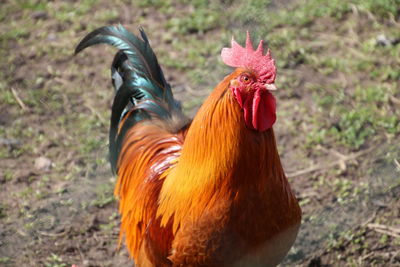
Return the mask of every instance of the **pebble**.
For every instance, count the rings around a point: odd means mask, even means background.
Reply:
[[[53,164],[51,160],[45,157],[42,157],[42,156],[35,159],[35,164],[34,162],[35,169],[42,171],[49,171],[51,169],[52,165]]]

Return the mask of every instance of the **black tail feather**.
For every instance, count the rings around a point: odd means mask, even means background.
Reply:
[[[78,45],[75,50],[75,55],[89,46],[100,44],[108,44],[114,46],[120,50],[115,56],[111,68],[112,81],[116,90],[116,94],[113,102],[111,120],[109,142],[111,164],[114,171],[116,170],[118,157],[123,139],[128,129],[143,120],[157,117],[159,119],[169,119],[174,115],[179,115],[183,117],[180,105],[173,97],[170,85],[166,81],[163,73],[146,35],[142,28],[139,29],[141,39],[128,31],[121,25],[117,26],[108,26],[97,29],[87,35]],[[129,118],[124,118],[124,125],[119,125],[123,117],[133,108],[133,112],[128,113]]]

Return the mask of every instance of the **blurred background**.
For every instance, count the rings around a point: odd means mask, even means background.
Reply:
[[[82,266],[131,266],[126,250],[117,248],[119,218],[113,192],[115,181],[108,162],[108,132],[111,102],[113,95],[109,68],[116,50],[103,46],[89,49],[73,58],[75,45],[88,33],[101,26],[120,23],[136,34],[140,25],[145,29],[162,67],[186,113],[193,115],[214,86],[231,70],[220,62],[220,50],[229,44],[232,35],[243,45],[246,30],[250,31],[254,42],[265,39],[278,65],[277,86],[278,119],[275,125],[278,146],[285,170],[304,212],[302,227],[297,241],[282,266],[400,266],[400,0],[315,0],[253,1],[161,0],[127,1],[84,0],[79,1],[1,0],[0,13],[0,266],[31,266],[62,267],[78,264]]]

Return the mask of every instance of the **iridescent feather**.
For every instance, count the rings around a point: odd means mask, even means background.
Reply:
[[[110,159],[113,170],[116,172],[118,156],[121,149],[121,145],[127,130],[142,120],[151,119],[172,119],[173,116],[183,118],[182,121],[185,120],[179,104],[173,97],[170,85],[167,83],[146,35],[143,29],[139,28],[141,39],[128,31],[121,25],[117,26],[106,26],[95,30],[86,36],[78,45],[75,50],[75,55],[89,46],[100,44],[108,44],[120,49],[115,57],[111,68],[113,83],[116,93],[112,107],[112,111],[109,140],[110,152]],[[124,124],[119,126],[119,122],[124,118]]]

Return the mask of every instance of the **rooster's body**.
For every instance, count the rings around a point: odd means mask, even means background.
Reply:
[[[118,180],[115,192],[120,201],[121,225],[121,234],[125,235],[127,247],[138,266],[274,266],[281,261],[295,240],[300,222],[301,212],[296,199],[291,190],[282,168],[276,146],[272,125],[275,121],[274,99],[261,84],[269,79],[265,86],[270,89],[276,74],[266,74],[267,70],[276,70],[268,53],[263,59],[269,69],[257,66],[252,69],[240,65],[235,54],[238,48],[225,51],[225,62],[230,66],[240,66],[219,84],[205,102],[191,122],[185,118],[178,103],[173,98],[170,86],[166,81],[145,35],[141,29],[142,40],[120,27],[102,27],[88,35],[78,46],[76,53],[93,44],[108,43],[120,49],[114,60],[112,68],[113,83],[117,90],[112,109],[110,136],[110,153],[112,165],[118,176]],[[257,76],[259,68],[264,71],[262,79]],[[264,120],[262,113],[272,114]]]

